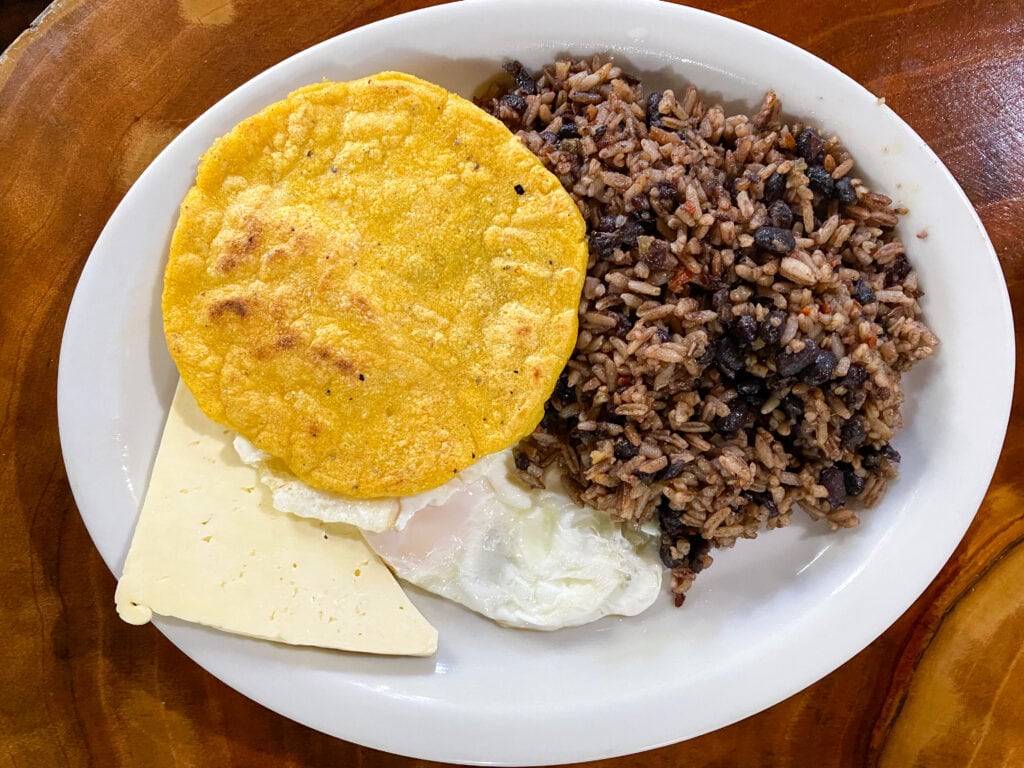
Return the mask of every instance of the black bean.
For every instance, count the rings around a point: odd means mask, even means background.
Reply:
[[[518,470],[524,471],[530,466],[530,459],[524,452],[514,451],[514,461],[515,465]]]
[[[513,60],[502,65],[503,69],[512,76],[515,81],[517,88],[521,90],[526,94],[533,95],[537,94],[536,84],[534,80],[519,61]]]
[[[545,130],[539,134],[540,138],[546,142],[551,144],[555,144],[558,140],[557,135],[553,132]]]
[[[633,198],[636,209],[633,214],[635,221],[641,225],[643,232],[649,235],[658,235],[656,215],[650,211],[646,199],[638,195]],[[642,205],[637,202],[642,200]]]
[[[820,386],[826,382],[831,378],[838,361],[834,353],[828,350],[819,350],[815,356],[811,365],[802,370],[801,377],[802,381],[812,386]]]
[[[791,230],[770,226],[761,226],[754,233],[755,244],[761,249],[777,255],[784,255],[793,251],[796,246],[795,238]]]
[[[840,428],[840,443],[843,448],[854,449],[863,443],[867,436],[865,428],[861,419],[855,416],[844,422]]]
[[[770,345],[774,345],[778,344],[782,336],[786,322],[787,316],[785,312],[777,309],[772,309],[761,325],[759,331],[759,335],[766,344]]]
[[[680,518],[682,513],[670,508],[664,500],[657,508],[657,514],[661,528],[673,542],[684,538],[694,530],[683,523]]]
[[[665,567],[672,569],[687,566],[689,565],[689,558],[685,556],[679,557],[673,557],[671,550],[673,544],[672,540],[666,535],[663,534],[659,552],[660,558]]]
[[[830,216],[830,198],[824,197],[819,195],[816,202],[812,203],[812,209],[814,214],[812,231],[819,229],[824,221]]]
[[[502,97],[502,101],[508,106],[517,112],[522,114],[526,107],[526,102],[523,97],[515,93],[507,93]]]
[[[783,351],[776,356],[776,369],[781,376],[794,376],[810,366],[814,363],[819,351],[818,345],[812,340],[807,339],[804,343],[804,348],[798,352]]]
[[[768,518],[773,519],[779,516],[780,513],[770,492],[743,491],[743,495],[750,499],[752,502],[768,511]]]
[[[911,272],[911,266],[905,255],[899,254],[892,262],[886,272],[884,283],[886,287],[890,287],[899,283]]]
[[[657,197],[663,200],[667,200],[674,203],[679,200],[679,190],[673,182],[669,181],[658,181],[651,190],[651,193],[657,193]]]
[[[780,407],[789,418],[795,422],[801,419],[804,413],[804,404],[799,396],[792,394],[787,394],[780,403]]]
[[[850,392],[860,389],[864,384],[868,378],[868,374],[866,370],[863,366],[856,364],[852,364],[849,368],[845,377],[841,380],[841,384],[847,388]]]
[[[808,179],[808,186],[812,191],[821,195],[827,199],[833,195],[834,189],[834,181],[830,173],[823,167],[819,165],[815,165],[808,168],[806,172]]]
[[[869,283],[863,279],[858,279],[854,284],[851,296],[854,300],[863,305],[869,304],[875,301],[875,295]]]
[[[646,230],[642,222],[634,215],[630,215],[617,231],[621,238],[621,244],[624,249],[632,249],[636,248],[638,244],[637,239],[640,235],[644,234]]]
[[[852,468],[848,468],[843,471],[845,489],[848,496],[858,496],[864,490],[866,479],[862,476],[855,473]]]
[[[652,187],[649,194],[653,205],[656,211],[662,215],[667,216],[671,214],[675,209],[678,203],[678,191],[676,187],[673,183],[666,181],[661,181]]]
[[[623,438],[616,441],[613,446],[613,451],[615,458],[624,461],[631,459],[638,455],[639,451],[638,447],[632,444],[630,441]]]
[[[648,98],[646,104],[646,119],[648,128],[653,127],[660,127],[662,123],[662,116],[658,110],[659,105],[662,98],[662,93],[657,91],[651,93]]]
[[[697,363],[702,366],[709,366],[716,360],[716,345],[712,344],[707,344],[703,353],[696,358]]]
[[[635,325],[634,320],[628,315],[622,312],[612,310],[611,313],[616,319],[616,325],[613,330],[617,336],[624,338]]]
[[[764,185],[764,194],[763,198],[764,202],[769,203],[782,200],[787,186],[787,177],[777,172],[773,172],[766,181]]]
[[[901,455],[891,445],[887,443],[880,448],[880,452],[882,456],[891,462],[898,463],[901,461]]]
[[[864,468],[872,471],[880,468],[881,462],[881,453],[874,447],[868,446],[860,450],[861,458],[861,463]]]
[[[764,389],[764,380],[756,377],[749,376],[741,379],[736,382],[736,389],[737,393],[745,397],[757,396],[763,393]]]
[[[687,465],[685,461],[680,460],[669,463],[670,464],[658,474],[658,479],[663,481],[673,479],[680,476],[684,471]]]
[[[753,315],[745,314],[735,320],[734,324],[731,330],[733,336],[741,346],[746,346],[752,343],[756,339],[758,331],[758,324]]]
[[[576,400],[576,389],[568,384],[568,376],[567,372],[563,372],[559,377],[554,388],[551,399],[556,405],[564,406]]]
[[[711,546],[708,540],[695,536],[690,538],[691,544],[689,558],[689,568],[695,573],[701,573],[709,563],[711,561],[705,557]]]
[[[851,205],[857,203],[857,195],[851,181],[848,177],[843,177],[835,182],[835,190],[836,196],[841,204],[846,205]]]
[[[618,233],[612,232],[597,231],[592,233],[589,238],[589,246],[592,251],[602,258],[610,258],[613,254],[615,249],[621,245],[622,239]]]
[[[540,424],[543,429],[551,433],[561,433],[565,431],[566,424],[555,409],[546,407]]]
[[[568,120],[562,124],[557,133],[558,139],[565,139],[580,138],[580,134],[576,125],[572,120]]]
[[[711,298],[711,306],[718,314],[723,324],[727,326],[731,325],[732,319],[732,306],[731,299],[729,295],[730,291],[726,288],[722,288],[715,291]]]
[[[825,153],[825,148],[823,139],[813,127],[806,127],[799,135],[796,140],[796,148],[797,154],[805,160],[810,165],[819,165],[824,161]]]
[[[727,415],[717,419],[717,428],[720,434],[727,439],[732,438],[744,428],[750,415],[749,409],[743,404],[734,402]]]
[[[818,483],[825,487],[828,493],[828,500],[830,505],[833,510],[840,508],[845,504],[847,496],[845,484],[845,478],[842,470],[833,466],[821,471]]]
[[[765,385],[765,380],[753,377],[747,377],[736,383],[736,393],[739,394],[754,411],[760,411],[762,406],[768,398],[768,391]]]
[[[768,220],[773,227],[789,230],[792,226],[793,222],[793,214],[789,205],[784,200],[776,200],[767,209]]]
[[[605,215],[600,217],[596,230],[596,231],[606,233],[614,232],[617,226],[617,217],[614,215]]]
[[[862,390],[857,392],[852,391],[847,393],[844,400],[848,408],[852,411],[856,411],[863,407],[867,399],[867,393]]]
[[[716,343],[716,357],[720,366],[732,372],[735,372],[743,369],[745,365],[745,356],[737,343],[729,336],[721,336]]]
[[[664,239],[656,238],[651,241],[645,250],[641,253],[641,260],[648,264],[652,269],[661,270],[665,269],[670,255],[670,246]]]

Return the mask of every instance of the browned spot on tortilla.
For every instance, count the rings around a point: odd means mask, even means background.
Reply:
[[[299,342],[299,337],[290,332],[286,332],[278,337],[275,343],[275,348],[281,350],[293,349]]]
[[[256,357],[260,360],[268,360],[281,352],[293,349],[298,346],[301,340],[299,336],[289,331],[285,331],[278,336],[272,344],[261,345],[256,351]]]
[[[316,422],[311,422],[308,429],[308,432],[311,437],[318,437],[320,433],[320,425]]]
[[[311,350],[315,358],[331,365],[344,373],[351,373],[355,371],[355,366],[352,361],[340,354],[324,347],[316,347]]]
[[[365,318],[372,319],[374,314],[372,308],[367,298],[360,294],[352,294],[350,298],[356,312]]]
[[[528,336],[532,331],[531,326],[525,325],[521,325],[516,328],[515,332],[517,336],[522,337]]]
[[[228,273],[239,265],[249,260],[259,247],[263,237],[263,223],[258,219],[249,215],[244,222],[244,232],[233,240],[225,251],[219,258],[216,264],[217,269],[223,274]]]
[[[247,302],[241,298],[229,298],[217,302],[210,307],[209,313],[212,318],[216,319],[221,317],[228,312],[236,315],[240,318],[244,318],[248,315],[249,309]]]

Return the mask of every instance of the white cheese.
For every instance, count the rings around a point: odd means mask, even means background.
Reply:
[[[429,655],[437,650],[437,632],[416,610],[387,568],[365,544],[358,530],[349,526],[298,518],[273,510],[268,489],[260,483],[254,469],[242,463],[232,446],[233,433],[202,415],[191,393],[179,382],[163,434],[150,482],[115,598],[117,609],[123,620],[135,624],[147,623],[154,613],[203,624],[233,633],[287,643],[382,654]]]

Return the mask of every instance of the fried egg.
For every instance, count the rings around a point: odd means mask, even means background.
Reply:
[[[657,552],[658,536],[655,530],[635,530],[613,522],[606,514],[575,504],[554,479],[546,490],[531,490],[515,479],[511,449],[487,456],[438,489],[405,498],[363,500],[314,489],[288,473],[285,467],[240,437],[234,446],[244,462],[256,468],[261,481],[271,489],[275,509],[298,516],[351,524],[362,529],[367,543],[399,577],[423,589],[449,599],[506,626],[540,630],[551,630],[585,624],[607,615],[637,615],[650,606],[661,592],[662,568]]]

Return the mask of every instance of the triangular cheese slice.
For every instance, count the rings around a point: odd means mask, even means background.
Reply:
[[[367,547],[357,529],[341,524],[326,524],[280,513],[271,508],[269,491],[258,482],[255,470],[241,462],[233,448],[231,431],[209,420],[199,409],[191,393],[179,382],[165,427],[145,499],[115,597],[118,613],[128,623],[144,624],[155,614],[171,616],[238,634],[287,643],[382,654],[431,655],[437,648],[437,633],[411,603],[383,562]]]

